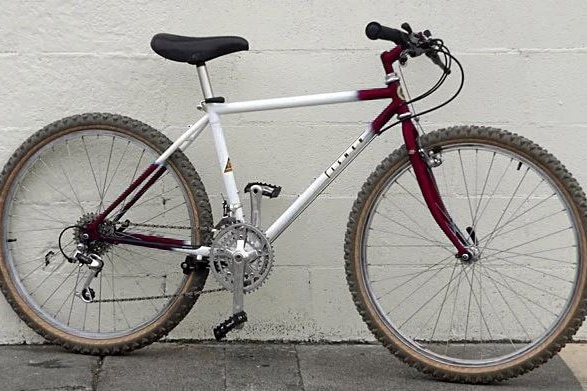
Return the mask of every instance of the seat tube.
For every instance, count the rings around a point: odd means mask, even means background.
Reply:
[[[218,115],[213,109],[209,108],[208,110],[210,125],[221,171],[228,201],[230,209],[236,219],[240,221],[244,221],[244,216],[242,206],[233,172],[232,164],[229,156],[225,139]]]

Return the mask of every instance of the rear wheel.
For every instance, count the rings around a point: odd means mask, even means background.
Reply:
[[[68,262],[61,252],[71,256],[80,240],[80,227],[89,222],[129,186],[171,143],[168,138],[149,126],[129,118],[108,114],[86,114],[63,119],[43,128],[25,142],[13,155],[3,170],[0,180],[0,214],[2,218],[0,229],[0,288],[15,311],[28,325],[48,340],[77,352],[96,354],[113,354],[132,350],[150,343],[165,335],[179,323],[195,303],[198,295],[184,295],[203,288],[208,272],[207,266],[197,267],[195,272],[185,275],[179,265],[185,260],[185,254],[134,246],[93,242],[90,249],[104,260],[103,270],[92,281],[89,289],[83,292],[81,288],[92,271],[85,265]],[[196,244],[209,242],[212,223],[210,205],[203,185],[189,160],[180,152],[176,152],[167,160],[167,170],[125,215],[131,224],[119,233],[131,232],[172,237]],[[121,229],[119,224],[109,222],[108,229]]]
[[[396,355],[419,370],[447,380],[466,382],[489,382],[517,376],[536,367],[557,353],[579,328],[587,312],[586,217],[587,209],[583,191],[560,162],[537,145],[520,136],[495,129],[471,127],[455,127],[424,135],[420,140],[423,149],[437,153],[444,163],[433,170],[443,201],[456,224],[477,246],[481,254],[477,261],[465,262],[455,258],[456,251],[434,221],[422,197],[404,147],[397,150],[380,164],[364,185],[351,211],[345,241],[345,256],[348,282],[357,308],[376,337]]]

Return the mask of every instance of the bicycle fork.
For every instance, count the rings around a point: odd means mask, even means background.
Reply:
[[[402,120],[400,115],[402,127],[402,132],[409,159],[425,202],[433,217],[439,227],[455,247],[457,251],[456,257],[466,262],[475,261],[479,255],[476,246],[468,240],[464,234],[459,230],[449,214],[440,196],[434,175],[431,168],[441,163],[440,161],[433,158],[423,149],[419,146],[417,140],[418,132],[410,118],[410,114],[408,111]]]

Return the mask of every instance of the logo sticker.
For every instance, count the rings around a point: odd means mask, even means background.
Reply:
[[[228,158],[224,171],[224,173],[232,172],[233,171],[231,163],[230,158]]]

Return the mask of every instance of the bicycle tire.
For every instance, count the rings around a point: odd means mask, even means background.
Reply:
[[[171,141],[161,133],[145,124],[127,117],[104,113],[89,113],[60,119],[38,131],[22,144],[7,162],[0,177],[0,213],[4,223],[0,229],[0,289],[14,310],[23,321],[46,340],[77,353],[100,355],[118,354],[134,350],[149,344],[168,334],[187,314],[196,302],[198,295],[184,295],[184,293],[203,289],[208,273],[208,266],[198,265],[195,271],[185,275],[180,268],[180,261],[175,264],[177,258],[157,257],[161,268],[169,267],[173,277],[163,276],[146,277],[150,266],[133,266],[130,258],[136,259],[128,249],[126,269],[122,270],[122,263],[117,263],[121,271],[115,272],[114,262],[123,258],[114,254],[119,245],[112,245],[110,249],[102,248],[104,260],[109,259],[100,275],[107,274],[104,285],[111,282],[112,297],[116,298],[115,279],[121,296],[124,290],[165,290],[167,285],[156,286],[162,279],[164,285],[169,280],[169,290],[175,289],[175,295],[163,304],[148,302],[142,308],[140,303],[112,303],[112,319],[109,331],[100,329],[100,322],[106,318],[106,308],[102,320],[98,311],[97,332],[94,324],[85,325],[91,321],[95,322],[94,307],[88,308],[86,304],[82,327],[72,319],[73,308],[82,312],[83,303],[79,304],[75,294],[80,276],[79,270],[71,295],[71,306],[67,323],[61,309],[51,318],[52,310],[46,309],[40,303],[44,296],[36,299],[38,285],[33,293],[26,291],[23,272],[19,272],[19,259],[25,257],[26,243],[22,247],[22,257],[14,249],[16,239],[10,239],[16,233],[9,233],[17,223],[10,218],[11,209],[25,211],[25,207],[18,207],[20,195],[15,189],[26,185],[33,189],[29,182],[46,189],[46,193],[39,196],[39,200],[45,199],[43,208],[37,207],[32,200],[29,209],[38,210],[42,218],[28,217],[29,221],[42,227],[49,220],[48,215],[57,216],[68,224],[76,224],[75,220],[65,219],[65,209],[58,208],[68,200],[77,201],[81,210],[91,209],[85,197],[89,192],[75,182],[87,179],[93,190],[92,175],[95,170],[104,168],[107,155],[99,155],[100,151],[112,144],[106,170],[93,176],[99,193],[102,187],[101,201],[96,212],[105,208],[107,193],[113,195],[116,190],[121,192],[127,184],[118,189],[108,190],[119,183],[128,183],[130,161],[138,155],[130,148],[143,149],[143,153],[136,164],[134,179],[141,163],[150,164],[147,153],[155,157],[171,145]],[[191,229],[184,235],[194,243],[209,243],[213,221],[210,205],[204,186],[190,161],[181,151],[175,151],[167,161],[166,183],[176,183],[178,189],[162,190],[158,206],[152,207],[143,194],[145,206],[142,210],[153,208],[164,208],[164,216],[181,216],[192,222]],[[53,177],[48,175],[33,174],[38,160],[48,168],[44,171],[41,164],[38,171],[50,173],[49,168],[60,167],[67,178],[60,187],[50,182]],[[44,230],[51,239],[51,252],[46,252],[47,268],[51,267],[47,255],[52,259],[60,256],[55,243],[56,228],[48,228]],[[165,209],[165,198],[184,199],[185,208],[176,208],[177,214],[171,211],[172,207]],[[70,166],[79,164],[78,171],[89,166],[93,170],[72,175]],[[59,276],[62,271],[56,267],[51,273],[45,272],[42,284],[50,277]],[[77,144],[81,138],[89,161],[80,162],[83,151]],[[23,229],[24,238],[36,239],[31,230]],[[138,258],[147,263],[143,250],[135,250]],[[58,152],[71,154],[68,160],[60,160]],[[114,172],[115,161],[113,150],[121,156]],[[150,304],[157,311],[140,313]],[[69,186],[67,181],[72,181],[70,197],[64,198]],[[44,301],[52,301],[54,297],[66,294],[59,291]],[[61,260],[60,268],[76,267]],[[73,285],[73,280],[65,280],[60,284]],[[109,278],[106,270],[108,263],[112,264]],[[47,155],[55,161],[45,162]],[[122,323],[122,317],[127,322],[128,328]],[[95,154],[87,154],[90,147]],[[103,288],[100,278],[100,295]],[[123,308],[131,308],[126,314]],[[139,267],[145,267],[144,274]],[[39,271],[44,270],[41,264]]]
[[[466,221],[470,212],[474,227],[481,231],[481,224],[474,212],[493,200],[499,205],[492,221],[484,226],[497,228],[478,241],[495,242],[499,236],[502,247],[491,253],[486,243],[487,253],[476,262],[468,264],[454,258],[455,250],[442,233],[430,217],[408,219],[408,215],[419,211],[429,215],[413,176],[414,191],[409,191],[405,174],[410,172],[407,150],[403,146],[384,159],[363,185],[350,213],[344,247],[347,280],[355,305],[374,336],[399,359],[420,371],[446,381],[473,383],[489,383],[515,377],[534,369],[555,355],[572,337],[583,323],[587,309],[587,218],[587,206],[584,193],[574,178],[554,156],[524,137],[494,128],[461,126],[438,130],[419,137],[420,145],[427,151],[441,151],[442,157],[470,157],[445,173],[441,172],[445,163],[434,169],[438,187],[449,212],[460,228],[459,221]],[[503,155],[505,171],[517,179],[525,172],[543,178],[536,186],[550,186],[555,196],[546,197],[549,188],[515,198],[522,181],[510,198],[488,193],[486,200],[475,176],[476,191],[472,191],[472,166],[478,172],[478,155],[486,149],[493,164],[485,164],[488,178],[494,175],[496,156]],[[566,215],[573,232],[556,239],[559,248],[522,253],[524,245],[546,246],[552,239],[543,232],[564,223]],[[370,242],[372,233],[380,230],[377,213],[385,213],[391,221],[406,217],[405,227],[387,220],[391,230]],[[556,212],[556,203],[552,201],[554,217],[532,218],[526,215],[537,213],[555,197],[567,210],[566,214]],[[434,247],[442,251],[443,246],[453,252],[446,265],[432,261],[425,267],[416,263],[435,257]],[[399,201],[411,200],[408,208],[391,210],[389,193],[396,184],[394,196]],[[447,179],[454,185],[464,181],[463,190],[450,197],[452,186],[444,186]],[[563,278],[569,278],[568,296],[558,293]],[[372,280],[385,267],[394,272],[389,277]],[[514,226],[506,229],[500,225],[506,213]],[[380,250],[375,241],[380,238],[388,241],[381,245],[394,251]],[[413,267],[411,274],[398,273],[394,268]],[[556,260],[566,262],[570,266],[547,267]],[[552,302],[558,305],[550,316],[545,307]],[[424,229],[439,233],[435,238],[423,234]],[[459,314],[463,324],[455,325],[455,313]],[[385,297],[391,285],[394,298]],[[405,248],[396,243],[403,239],[408,243]],[[520,206],[513,211],[508,209],[514,202]],[[462,275],[466,281],[459,296]],[[512,319],[512,327],[504,326],[507,319]],[[452,272],[449,278],[437,281],[451,272],[452,261]],[[412,293],[402,292],[413,285]],[[475,314],[478,318],[478,327],[472,319]],[[577,262],[565,261],[572,258],[575,253]],[[509,331],[508,337],[496,338]],[[460,270],[457,284],[455,270]],[[384,281],[387,288],[377,288]],[[529,320],[534,312],[538,319]],[[461,214],[454,204],[461,205]],[[475,280],[475,266],[479,272]],[[393,280],[401,280],[395,287]],[[459,179],[461,168],[463,181]]]

